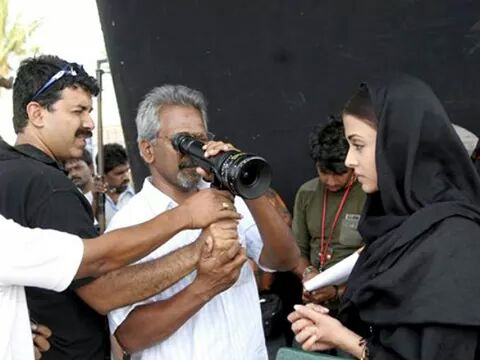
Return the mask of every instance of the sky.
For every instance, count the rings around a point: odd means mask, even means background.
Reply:
[[[106,58],[106,52],[95,0],[10,0],[9,18],[11,22],[19,15],[22,23],[26,23],[36,20],[40,20],[41,24],[31,38],[29,44],[39,47],[39,54],[53,54],[70,61],[81,63],[90,75],[95,76],[97,60]],[[0,135],[11,144],[16,140],[12,125],[12,91],[2,89],[0,93]],[[103,78],[104,87],[103,98],[103,118],[106,126],[120,123],[117,104],[115,98],[111,77],[108,72]],[[16,70],[20,59],[13,59],[9,64]],[[96,121],[96,103],[94,102],[94,109],[92,116]],[[109,71],[108,64],[103,68]]]

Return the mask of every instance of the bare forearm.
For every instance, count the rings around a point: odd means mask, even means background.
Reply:
[[[190,318],[201,309],[204,304],[209,301],[211,297],[193,283],[192,284],[171,298],[167,300],[140,306],[133,311],[115,332],[115,336],[124,349],[131,353],[140,351],[151,346],[156,343],[161,341],[168,337],[176,331]]]
[[[300,253],[294,237],[290,229],[266,197],[264,196],[254,200],[247,200],[246,202],[254,218],[264,243],[262,254],[260,259],[261,264],[272,269],[286,271],[295,268],[298,264]]]
[[[365,345],[361,342],[362,338],[357,334],[346,327],[342,327],[340,332],[338,332],[337,337],[337,348],[349,353],[353,356],[360,359]]]
[[[306,268],[311,265],[309,261],[309,260],[302,256],[300,256],[300,259],[297,266],[293,269],[293,271],[302,281],[303,277],[303,274]]]
[[[126,267],[111,272],[76,290],[78,295],[93,308],[101,314],[105,314],[114,309],[143,300],[169,287],[174,283],[189,273],[194,270],[199,256],[198,242],[196,242],[174,252],[153,261]]]
[[[133,262],[153,251],[153,250],[167,241],[178,232],[186,228],[187,223],[181,207],[177,207],[162,214],[149,221],[142,224],[112,231],[94,239],[84,241],[85,247],[82,263],[77,273],[77,277],[93,276],[99,276]]]

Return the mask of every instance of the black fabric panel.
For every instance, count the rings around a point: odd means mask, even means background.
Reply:
[[[210,128],[219,138],[229,140],[243,150],[257,153],[268,159],[274,170],[273,187],[277,189],[291,209],[296,191],[303,182],[317,174],[308,154],[307,134],[315,124],[325,121],[328,114],[336,112],[357,88],[359,82],[380,72],[403,71],[419,77],[429,83],[445,106],[451,120],[479,134],[480,103],[478,99],[480,84],[477,78],[480,60],[480,21],[480,2],[461,0],[409,0],[395,1],[369,0],[356,1],[278,0],[239,1],[209,0],[186,1],[130,0],[117,1],[97,0],[129,154],[136,186],[140,186],[147,172],[138,154],[134,118],[139,101],[152,87],[167,83],[180,83],[201,90],[209,101]]]

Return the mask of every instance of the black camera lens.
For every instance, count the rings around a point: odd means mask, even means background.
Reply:
[[[232,193],[237,194],[247,199],[253,199],[262,195],[266,192],[270,185],[271,179],[271,169],[267,162],[262,158],[253,154],[240,153],[238,152],[228,157],[222,164],[222,169],[224,169],[222,177],[226,179],[227,187]]]
[[[240,178],[241,183],[245,185],[246,186],[250,186],[255,182],[257,178],[256,174],[255,174],[247,169],[244,169],[241,171]]]
[[[271,180],[271,170],[269,165],[263,158],[256,155],[241,152],[233,150],[222,152],[217,155],[210,158],[205,158],[203,148],[202,150],[203,143],[188,135],[180,134],[176,134],[172,140],[172,145],[181,152],[189,156],[199,166],[208,171],[213,173],[214,177],[213,185],[221,189],[229,190],[232,194],[240,196],[247,199],[254,199],[264,194],[270,186]]]

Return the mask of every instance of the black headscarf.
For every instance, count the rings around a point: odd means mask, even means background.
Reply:
[[[480,174],[480,139],[477,143],[476,147],[473,152],[471,156],[471,158],[478,173]]]
[[[348,314],[353,310],[365,324],[385,326],[431,324],[464,325],[480,326],[480,311],[477,306],[480,296],[480,277],[477,265],[480,261],[480,180],[464,147],[454,130],[442,105],[429,87],[418,79],[404,75],[398,75],[384,84],[363,84],[368,90],[378,122],[376,146],[376,165],[379,191],[368,195],[359,228],[366,245],[349,279],[344,299],[343,314],[348,324]]]

